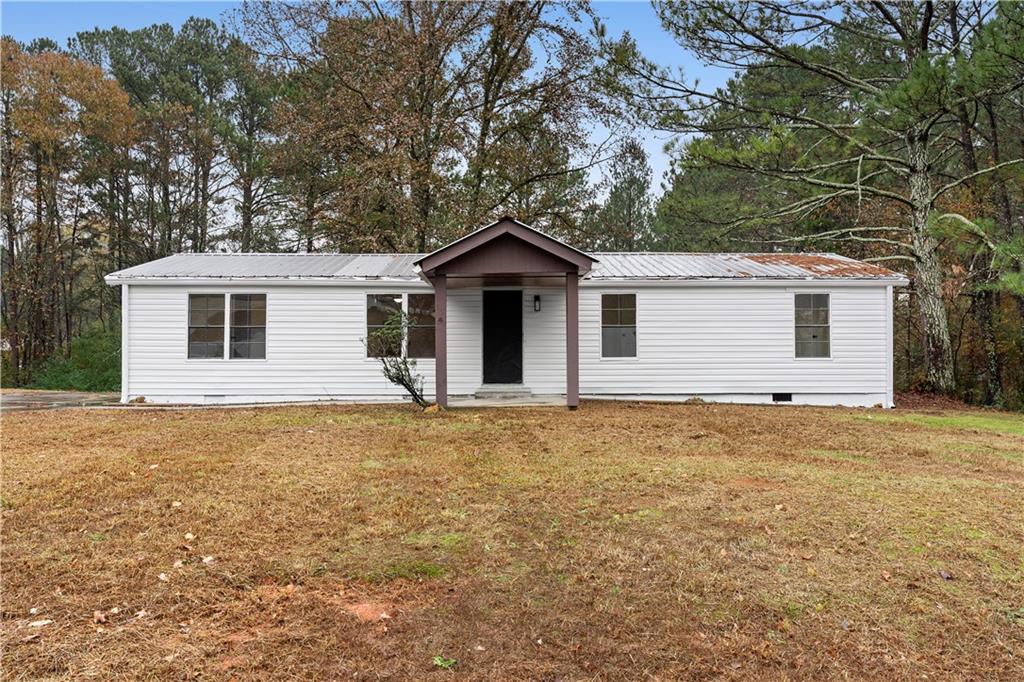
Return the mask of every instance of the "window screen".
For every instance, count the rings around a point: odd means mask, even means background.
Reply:
[[[601,299],[602,305],[602,357],[610,358],[619,357],[636,357],[636,294],[603,294]]]
[[[230,330],[230,358],[264,359],[266,355],[266,294],[232,294],[230,298],[231,311]]]
[[[433,294],[408,294],[408,316],[409,322],[407,346],[407,354],[409,358],[435,358],[435,352],[435,300]]]
[[[394,315],[400,315],[402,311],[402,294],[368,294],[367,299],[367,351],[369,357],[399,357],[401,353],[401,340],[387,339],[382,338],[379,333]]]
[[[188,348],[187,353],[189,359],[224,358],[224,294],[189,294]]]
[[[830,358],[829,294],[795,294],[795,352],[797,358]]]

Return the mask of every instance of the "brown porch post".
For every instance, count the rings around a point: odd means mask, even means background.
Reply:
[[[433,281],[435,300],[435,402],[441,407],[448,407],[447,382],[446,303],[447,305],[446,275],[442,274],[436,276]]]
[[[567,406],[573,410],[577,408],[579,403],[579,341],[578,318],[578,272],[569,272],[566,276],[566,338]]]

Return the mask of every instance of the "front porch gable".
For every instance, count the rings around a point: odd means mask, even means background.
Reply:
[[[597,259],[577,249],[510,218],[504,218],[415,261],[421,276],[433,286],[435,294],[435,379],[437,403],[443,407],[448,406],[447,383],[447,291],[461,282],[482,287],[489,281],[499,281],[512,286],[541,278],[564,282],[566,308],[565,317],[566,341],[566,405],[575,410],[579,401],[579,305],[578,282],[580,277],[590,271]]]

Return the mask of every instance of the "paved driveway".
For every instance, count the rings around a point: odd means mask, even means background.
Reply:
[[[61,391],[4,389],[0,394],[0,410],[5,412],[9,411],[41,409],[58,409],[101,404],[118,401],[119,395],[115,393],[96,393]]]

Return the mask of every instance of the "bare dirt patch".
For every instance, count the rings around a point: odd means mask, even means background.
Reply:
[[[586,403],[577,413],[555,408],[491,409],[428,414],[401,407],[317,406],[242,410],[11,413],[3,419],[3,668],[6,678],[421,678],[442,674],[441,663],[467,679],[675,679],[950,678],[1015,679],[1024,674],[1024,444],[1020,417],[994,412],[879,410]]]

